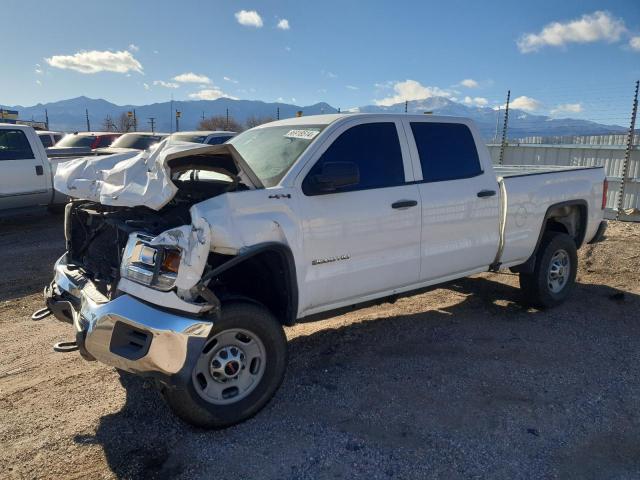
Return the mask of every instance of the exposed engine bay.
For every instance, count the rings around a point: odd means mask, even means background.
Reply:
[[[145,206],[120,206],[106,205],[93,200],[75,200],[67,205],[65,215],[65,233],[69,262],[79,267],[94,283],[99,291],[109,299],[113,298],[122,277],[139,284],[163,291],[177,289],[181,298],[189,300],[198,296],[188,291],[202,275],[202,270],[192,271],[192,266],[205,264],[200,257],[209,255],[209,227],[203,219],[191,219],[190,209],[194,204],[231,191],[245,190],[249,188],[242,180],[231,155],[186,155],[166,162],[170,175],[170,180],[176,191],[172,197],[159,211]]]

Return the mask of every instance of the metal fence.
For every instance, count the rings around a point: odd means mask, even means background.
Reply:
[[[549,165],[572,166],[604,166],[609,183],[606,217],[614,218],[620,190],[626,146],[626,135],[600,135],[583,137],[554,137],[566,139],[564,144],[542,143],[510,143],[505,147],[503,161],[503,165]],[[640,146],[636,145],[632,147],[625,189],[625,193],[622,205],[623,209],[634,212],[640,212]],[[498,164],[501,146],[497,144],[488,145],[493,162]],[[640,221],[640,214],[633,213],[624,220]],[[526,140],[534,140],[538,138],[542,141],[544,137],[534,137]]]

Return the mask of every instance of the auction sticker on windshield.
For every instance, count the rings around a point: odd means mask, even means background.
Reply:
[[[310,140],[317,136],[320,130],[297,129],[292,129],[283,136],[287,138],[292,138],[305,139]]]

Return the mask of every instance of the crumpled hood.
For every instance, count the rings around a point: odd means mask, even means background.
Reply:
[[[104,205],[119,206],[145,206],[155,210],[161,210],[175,195],[178,189],[171,180],[167,161],[182,157],[205,154],[230,155],[237,167],[241,181],[250,188],[262,188],[262,184],[244,161],[233,145],[229,144],[211,145],[198,145],[187,143],[171,143],[165,139],[153,151],[131,152],[102,156],[82,157],[59,164],[54,177],[54,189],[69,196],[98,202]]]

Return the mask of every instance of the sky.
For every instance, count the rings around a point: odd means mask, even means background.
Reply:
[[[640,1],[540,0],[525,2],[501,1],[370,1],[324,0],[320,2],[219,0],[201,1],[64,1],[0,0],[3,33],[0,51],[0,103],[8,105],[32,105],[85,95],[121,104],[139,105],[170,100],[213,99],[221,96],[309,105],[323,100],[343,110],[369,104],[385,105],[441,95],[469,105],[496,107],[504,103],[507,90],[511,88],[512,106],[534,113],[628,123],[634,81],[640,78]]]

